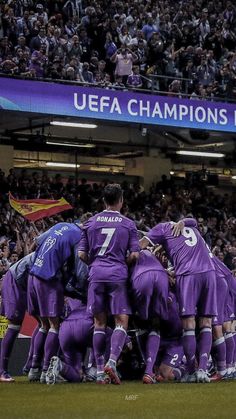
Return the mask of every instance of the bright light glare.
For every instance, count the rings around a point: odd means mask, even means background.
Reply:
[[[179,155],[191,156],[206,157],[217,158],[221,158],[225,157],[225,154],[221,153],[205,152],[197,151],[179,150],[175,153]]]
[[[79,164],[69,163],[52,162],[46,162],[46,166],[53,167],[70,168],[77,168],[75,167],[79,168],[80,166]]]
[[[86,148],[95,148],[95,144],[87,144],[71,143],[56,142],[52,141],[46,141],[46,144],[51,145],[63,146],[68,147]]]
[[[51,120],[50,125],[57,126],[71,127],[80,128],[84,128],[93,129],[98,127],[96,126],[98,125],[94,124],[78,123],[62,121],[52,121]]]

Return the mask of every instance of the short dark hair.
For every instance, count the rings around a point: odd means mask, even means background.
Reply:
[[[122,198],[123,196],[123,192],[121,186],[118,184],[109,184],[104,188],[104,192],[103,197],[106,204],[110,205],[114,205],[118,203]]]

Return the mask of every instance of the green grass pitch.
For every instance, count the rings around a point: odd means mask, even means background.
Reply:
[[[204,384],[170,384],[144,385],[139,382],[124,382],[121,386],[88,384],[59,384],[52,386],[43,385],[36,383],[30,383],[24,378],[17,377],[15,383],[9,384],[0,383],[0,418],[5,419],[109,419],[115,418],[134,419],[140,418],[177,419],[236,419],[236,382],[227,382]]]

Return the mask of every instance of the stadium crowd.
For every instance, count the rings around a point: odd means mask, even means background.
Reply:
[[[90,183],[85,179],[81,179],[77,186],[75,176],[70,176],[65,181],[59,173],[52,177],[46,172],[30,172],[24,169],[16,174],[12,168],[7,176],[0,170],[0,195],[1,199],[0,214],[0,277],[5,273],[9,266],[19,258],[28,254],[31,250],[35,237],[56,223],[64,221],[69,222],[75,219],[79,219],[81,215],[87,212],[95,213],[103,210],[102,191],[107,182],[95,183]],[[139,230],[147,231],[157,223],[170,220],[177,220],[190,214],[194,216],[198,221],[204,237],[209,246],[230,269],[236,272],[236,198],[234,193],[219,194],[217,190],[207,187],[203,182],[187,179],[185,185],[179,186],[172,176],[169,180],[164,175],[160,182],[151,186],[150,191],[145,192],[137,185],[131,185],[126,182],[122,184],[125,202],[122,211],[124,215],[134,220]],[[31,223],[15,212],[10,206],[8,195],[10,191],[16,199],[33,199],[38,198],[59,199],[63,196],[72,205],[73,209],[51,217]]]
[[[236,9],[233,1],[227,0],[208,1],[204,0],[193,1],[167,0],[118,1],[92,0],[43,0],[39,3],[33,0],[1,0],[0,5],[0,74],[7,76],[13,75],[22,77],[67,80],[110,88],[142,88],[168,92],[170,96],[188,93],[192,97],[209,98],[234,99],[236,94]]]

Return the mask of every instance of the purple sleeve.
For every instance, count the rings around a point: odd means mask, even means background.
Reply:
[[[88,253],[89,251],[89,245],[87,235],[87,230],[86,226],[84,226],[82,232],[80,241],[78,247],[78,251],[80,251]]]
[[[131,252],[139,252],[140,250],[139,240],[138,237],[138,232],[135,223],[133,223],[130,225],[129,234],[129,246],[128,250]]]
[[[151,244],[155,245],[158,244],[162,244],[164,237],[164,225],[162,224],[157,224],[156,226],[151,229],[145,237],[149,240]]]
[[[196,228],[198,227],[197,222],[194,218],[185,218],[181,221],[185,221],[184,222],[185,227],[196,227]]]

